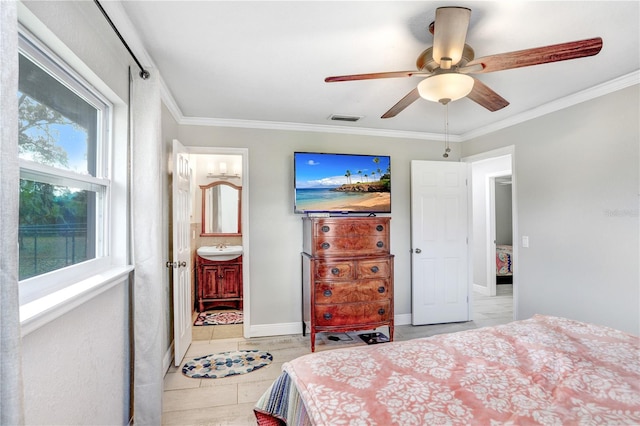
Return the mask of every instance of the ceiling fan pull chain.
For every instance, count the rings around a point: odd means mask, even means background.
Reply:
[[[448,108],[449,102],[445,103],[445,130],[445,151],[443,155],[444,158],[448,158],[449,154],[448,154],[451,150],[449,146],[449,141],[448,120]]]

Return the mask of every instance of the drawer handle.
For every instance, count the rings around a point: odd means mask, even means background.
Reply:
[[[377,266],[374,266],[370,268],[371,272],[376,273],[380,270],[379,269]]]
[[[379,316],[380,315],[384,315],[385,314],[385,310],[384,308],[380,308],[378,311]]]
[[[384,247],[384,242],[380,241],[379,240],[376,244],[377,247],[380,248]]]
[[[378,286],[378,292],[380,293],[384,293],[386,289],[385,288],[384,286],[380,286],[379,288]]]
[[[332,295],[332,291],[330,290],[325,290],[323,293],[324,296],[327,297],[331,297]]]
[[[381,225],[377,225],[376,228],[377,231],[381,231],[385,228]]]
[[[331,269],[331,273],[334,275],[338,275],[340,273],[340,269],[336,267],[335,267]]]
[[[330,248],[330,244],[327,242],[323,242],[321,245],[322,249],[328,249]]]
[[[329,232],[330,228],[329,226],[325,225],[321,227],[321,231],[327,233],[325,232]]]
[[[324,315],[323,316],[325,320],[330,320],[332,318],[332,314],[330,313],[324,313]]]

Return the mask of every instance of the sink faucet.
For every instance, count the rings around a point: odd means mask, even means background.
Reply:
[[[216,245],[216,248],[221,249],[223,249],[227,247],[227,243],[225,243],[221,242]]]

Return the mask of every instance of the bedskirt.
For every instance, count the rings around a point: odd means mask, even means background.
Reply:
[[[256,404],[254,410],[257,420],[258,425],[263,426],[306,425],[311,425],[310,419],[307,415],[306,409],[300,395],[295,386],[292,386],[291,379],[287,373],[283,372],[273,383]]]

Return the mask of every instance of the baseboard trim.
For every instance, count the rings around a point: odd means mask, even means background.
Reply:
[[[489,296],[489,291],[488,287],[484,286],[478,285],[474,283],[473,286],[473,291],[481,294],[487,296]]]
[[[250,337],[263,337],[272,336],[289,335],[302,334],[302,322],[295,322],[293,323],[281,323],[275,324],[255,325],[251,325],[250,330],[249,328]]]
[[[395,315],[394,318],[394,325],[410,325],[412,322],[412,314],[410,313],[408,314],[403,314]]]
[[[252,325],[249,330],[250,338],[257,337],[288,335],[302,334],[302,322],[295,322],[293,323],[283,323],[259,325]],[[394,325],[406,325],[411,324],[412,314],[401,314],[394,316]]]
[[[172,362],[174,358],[174,341],[172,341],[169,347],[165,353],[163,359],[163,370],[165,374],[166,374],[171,366]]]

